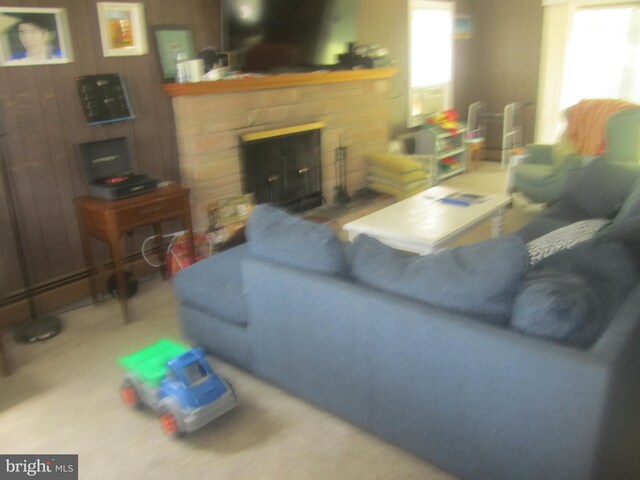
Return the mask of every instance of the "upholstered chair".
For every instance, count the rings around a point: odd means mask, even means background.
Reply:
[[[533,202],[540,203],[551,203],[556,200],[567,182],[589,159],[603,155],[609,160],[619,162],[640,161],[640,106],[620,100],[610,99],[591,99],[582,101],[568,109],[566,113],[567,121],[566,131],[555,145],[527,145],[525,159],[521,164],[510,167],[511,188],[512,192],[519,192]]]

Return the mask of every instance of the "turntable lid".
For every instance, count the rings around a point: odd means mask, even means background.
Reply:
[[[82,169],[85,179],[88,183],[101,179],[128,175],[134,172],[126,137],[115,138],[85,143],[78,145],[79,157]]]

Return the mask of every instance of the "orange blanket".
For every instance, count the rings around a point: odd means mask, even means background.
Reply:
[[[574,147],[578,154],[589,156],[600,155],[604,152],[606,147],[605,140],[605,125],[610,116],[614,113],[621,110],[629,108],[638,108],[638,106],[623,100],[613,99],[589,99],[582,100],[568,110],[567,115],[567,127],[565,136]]]

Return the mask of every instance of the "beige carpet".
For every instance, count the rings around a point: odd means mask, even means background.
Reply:
[[[171,282],[162,282],[157,277],[140,284],[140,292],[129,301],[133,323],[124,326],[121,322],[117,301],[109,299],[97,306],[87,306],[62,314],[64,329],[60,335],[43,343],[24,345],[14,343],[10,336],[5,337],[7,352],[14,369],[13,375],[0,381],[0,453],[78,453],[81,479],[292,479],[446,479],[452,477],[425,462],[231,366],[217,362],[218,371],[232,381],[240,398],[238,408],[197,432],[177,441],[165,438],[153,413],[145,411],[129,411],[121,404],[118,394],[122,373],[115,363],[116,358],[145,346],[164,336],[179,339]],[[495,165],[483,164],[481,168],[469,175],[455,177],[448,183],[476,191],[492,192],[501,189],[505,174]],[[507,229],[512,231],[530,215],[515,207],[509,211]],[[468,236],[467,242],[488,235],[481,227]]]

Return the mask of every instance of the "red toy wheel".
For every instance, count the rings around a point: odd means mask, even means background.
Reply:
[[[127,407],[134,408],[138,408],[140,405],[140,399],[138,393],[133,385],[126,385],[121,388],[121,397],[123,402]]]
[[[182,435],[175,417],[172,413],[166,411],[161,414],[160,419],[162,428],[167,435],[173,438],[177,437]]]

